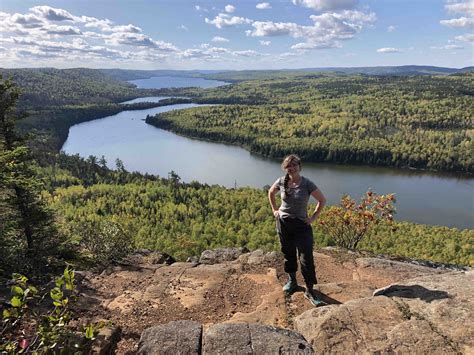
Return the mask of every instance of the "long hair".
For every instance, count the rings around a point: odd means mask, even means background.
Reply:
[[[298,164],[301,170],[301,159],[295,154],[290,154],[284,158],[282,163],[281,166],[282,170],[284,170],[290,165],[294,164]],[[289,193],[288,184],[290,177],[290,176],[287,172],[284,179],[284,191],[286,196]]]

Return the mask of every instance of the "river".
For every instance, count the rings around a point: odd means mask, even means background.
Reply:
[[[78,154],[83,157],[104,155],[112,168],[116,158],[121,158],[127,170],[166,176],[173,169],[186,183],[194,180],[204,183],[235,187],[248,186],[258,188],[272,184],[282,173],[279,161],[252,154],[240,147],[191,139],[148,125],[144,122],[145,116],[176,109],[182,109],[199,106],[195,104],[180,104],[136,111],[124,111],[115,115],[75,125],[70,128],[68,139],[61,150],[69,154]],[[378,193],[396,193],[397,209],[396,219],[428,224],[455,227],[462,229],[474,229],[474,179],[467,176],[400,169],[313,163],[304,163],[302,174],[315,182],[328,199],[329,204],[337,204],[344,193],[359,198],[369,188]],[[180,78],[173,85],[197,86],[202,79],[188,78],[186,83]],[[130,101],[158,101],[164,97],[134,99]],[[171,86],[170,77],[166,77],[166,84]],[[159,78],[153,78],[155,85]]]

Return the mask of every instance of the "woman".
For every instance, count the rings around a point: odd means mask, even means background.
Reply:
[[[281,244],[281,249],[284,255],[284,269],[289,275],[289,279],[282,289],[289,294],[298,288],[296,277],[297,265],[297,251],[299,256],[302,274],[306,285],[305,297],[315,306],[325,304],[313,293],[313,285],[317,283],[313,255],[313,237],[311,224],[317,219],[326,202],[325,197],[312,181],[300,175],[301,167],[301,159],[296,155],[292,154],[284,158],[281,166],[286,175],[276,180],[269,190],[268,195],[272,210],[276,219],[277,229]],[[308,200],[311,195],[318,201],[315,211],[311,216],[307,215]],[[281,206],[277,208],[274,195],[279,191],[281,192]]]

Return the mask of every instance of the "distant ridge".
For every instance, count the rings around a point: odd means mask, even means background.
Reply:
[[[443,67],[411,65],[406,65],[402,66],[387,66],[365,67],[347,67],[339,68],[335,67],[323,68],[315,68],[301,69],[301,71],[308,71],[337,72],[349,74],[357,74],[380,75],[429,75],[452,74],[464,70],[465,68],[460,69]]]
[[[387,66],[365,67],[335,67],[313,68],[287,69],[263,70],[178,70],[135,70],[113,69],[100,69],[101,72],[116,79],[123,80],[132,80],[149,78],[155,76],[169,76],[200,77],[212,79],[226,79],[232,81],[236,81],[268,78],[279,74],[283,74],[287,73],[293,75],[301,73],[326,73],[350,75],[360,74],[365,75],[392,76],[429,75],[446,75],[470,72],[474,70],[473,66],[462,68],[453,68],[430,66],[408,65],[402,66]]]
[[[211,79],[226,79],[230,81],[236,81],[262,79],[269,78],[283,74],[295,75],[320,73],[354,75],[358,74],[365,75],[407,76],[414,75],[441,75],[460,74],[474,71],[474,66],[459,68],[452,68],[431,66],[409,65],[402,66],[386,66],[364,67],[334,67],[312,68],[286,69],[264,70],[154,70],[108,69],[73,68],[65,69],[45,68],[18,68],[12,69],[0,68],[0,74],[7,76],[11,75],[15,76],[30,73],[34,73],[60,75],[82,75],[91,76],[102,79],[106,76],[113,79],[121,81],[127,81],[140,79],[144,79],[157,76],[166,76],[197,77]]]

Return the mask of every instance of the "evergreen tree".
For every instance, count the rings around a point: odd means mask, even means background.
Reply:
[[[4,80],[0,78],[0,224],[1,262],[0,268],[4,268],[8,263],[25,255],[32,257],[38,257],[52,252],[56,234],[52,214],[46,207],[40,195],[42,188],[41,182],[34,176],[34,162],[29,150],[25,145],[25,141],[15,130],[16,119],[20,116],[13,110],[20,95],[19,89],[9,80]]]

